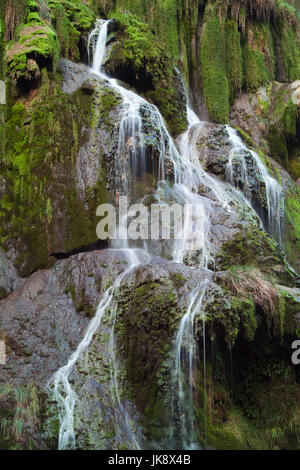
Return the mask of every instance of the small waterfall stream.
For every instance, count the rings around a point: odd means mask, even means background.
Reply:
[[[245,154],[250,154],[257,167],[259,175],[264,184],[267,201],[267,219],[264,225],[265,225],[266,231],[272,236],[282,245],[282,222],[284,213],[284,196],[282,188],[275,178],[271,176],[259,156],[255,151],[248,149],[239,136],[236,130],[232,129],[230,126],[226,126],[229,135],[229,139],[232,146],[226,172],[227,181],[235,187],[234,168],[234,162],[236,161],[240,164],[242,171],[243,187],[243,191],[247,199],[251,202],[253,198],[249,185],[248,169]]]
[[[115,79],[111,79],[102,72],[102,66],[105,56],[109,21],[98,20],[89,38],[88,50],[93,52],[92,71],[110,84],[111,87],[121,95],[123,113],[119,129],[118,153],[115,159],[116,187],[119,194],[129,195],[131,188],[130,181],[124,177],[124,166],[128,165],[133,176],[145,172],[147,165],[147,157],[144,144],[142,108],[147,109],[155,120],[160,138],[160,152],[157,178],[159,182],[156,192],[157,201],[166,201],[166,191],[172,194],[172,199],[183,205],[188,203],[203,206],[203,222],[200,236],[201,244],[201,255],[200,266],[206,269],[211,259],[210,239],[211,215],[217,203],[230,212],[232,204],[241,202],[250,207],[241,192],[205,172],[197,156],[196,145],[199,130],[203,124],[188,107],[188,130],[179,137],[177,148],[167,130],[163,119],[157,108],[133,92],[120,86]],[[206,279],[190,296],[186,314],[181,319],[174,348],[176,383],[173,392],[173,423],[180,421],[177,438],[184,449],[199,448],[198,438],[196,434],[194,410],[194,377],[197,367],[198,350],[195,335],[195,323],[202,311],[204,378],[204,386],[206,394],[205,320],[204,300],[208,282]],[[75,448],[74,418],[76,395],[69,382],[69,376],[77,360],[88,347],[106,312],[114,302],[114,297],[124,278],[140,264],[144,264],[150,261],[151,255],[143,250],[129,249],[125,240],[124,247],[128,261],[128,268],[119,275],[112,286],[105,292],[97,310],[95,317],[91,320],[83,339],[69,359],[68,363],[54,374],[51,382],[54,387],[54,397],[58,404],[60,424],[59,437],[59,449]],[[277,212],[282,199],[280,185],[269,175],[256,152],[251,152],[265,182],[268,204],[269,225],[271,233],[279,233]],[[111,370],[118,406],[126,422],[130,438],[136,448],[140,446],[130,428],[127,413],[123,406],[118,390],[116,343],[113,325],[110,332]],[[189,243],[189,232],[186,228],[195,215],[189,213],[189,220],[184,224],[182,237],[174,243],[173,260],[182,263],[187,252],[192,249]],[[234,185],[232,174],[232,162],[239,149],[249,151],[229,125],[228,130],[233,147],[227,170],[228,180]],[[172,186],[168,185],[165,165],[166,157],[172,162],[174,171]],[[198,194],[199,186],[208,187],[213,195],[211,199]],[[245,194],[247,198],[247,173],[245,167]]]
[[[98,329],[103,319],[106,312],[113,302],[114,296],[120,286],[122,281],[134,268],[140,264],[144,264],[150,259],[147,254],[140,250],[124,250],[129,267],[122,272],[117,278],[113,284],[104,294],[103,298],[99,304],[95,315],[89,324],[84,336],[82,340],[79,344],[76,350],[69,359],[67,364],[59,369],[54,375],[51,380],[49,387],[53,386],[53,397],[58,405],[60,425],[59,434],[59,450],[75,449],[74,414],[77,395],[70,385],[69,378],[73,368],[80,356],[86,351],[90,344],[95,333]],[[129,431],[132,435],[131,437],[138,448],[138,445],[130,428]],[[118,390],[115,390],[118,400],[120,400]],[[127,422],[128,420],[126,413],[124,410],[124,417]],[[114,363],[115,359],[113,356],[112,360]]]
[[[197,359],[199,355],[198,350],[198,345],[195,336],[195,323],[197,314],[202,313],[203,342],[204,386],[205,396],[206,396],[206,372],[205,367],[206,363],[205,336],[205,312],[204,299],[209,279],[205,279],[196,289],[191,292],[189,305],[186,313],[181,319],[175,343],[175,361],[176,379],[177,383],[172,398],[173,403],[172,408],[172,425],[176,430],[176,419],[179,419],[181,423],[179,436],[174,437],[182,449],[195,449],[199,448],[199,439],[197,435],[197,422],[194,410],[194,402],[196,375],[198,370]],[[204,400],[204,408],[206,405],[206,400]]]

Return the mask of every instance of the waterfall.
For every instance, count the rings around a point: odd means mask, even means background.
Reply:
[[[77,397],[75,392],[70,385],[69,378],[71,372],[78,359],[89,346],[95,333],[101,324],[105,314],[113,303],[114,297],[120,286],[123,279],[137,266],[141,263],[149,262],[149,256],[140,250],[123,250],[129,265],[117,278],[111,287],[107,289],[101,301],[98,306],[95,316],[90,322],[83,338],[76,350],[69,359],[66,365],[60,368],[53,376],[49,384],[49,389],[58,405],[60,426],[59,433],[59,450],[75,449],[74,414],[76,401]],[[139,447],[130,428],[131,438],[137,448]],[[127,424],[129,420],[124,409],[122,411]],[[118,390],[115,390],[119,402],[120,400]]]
[[[191,292],[188,308],[186,313],[181,319],[175,343],[175,379],[177,383],[173,391],[172,404],[172,429],[177,428],[176,424],[176,420],[180,420],[180,435],[175,437],[181,448],[193,450],[199,448],[199,439],[197,435],[196,419],[194,407],[195,383],[197,371],[198,344],[195,338],[195,317],[202,311],[203,347],[203,356],[204,374],[203,378],[204,384],[204,409],[206,406],[206,380],[205,323],[205,314],[203,302],[208,284],[208,279],[205,279],[199,286]]]
[[[234,185],[235,185],[234,170],[233,165],[235,160],[241,165],[243,184],[243,191],[246,197],[251,202],[253,198],[249,187],[248,170],[245,153],[249,153],[256,165],[260,177],[265,187],[267,202],[267,220],[264,225],[267,232],[272,236],[282,245],[282,222],[284,214],[284,194],[281,185],[269,173],[258,154],[254,151],[247,148],[238,135],[237,131],[228,126],[226,126],[229,135],[229,139],[232,146],[226,172],[227,181]]]
[[[187,109],[189,125],[187,131],[180,136],[177,147],[168,132],[163,119],[157,108],[130,90],[124,88],[102,71],[105,55],[109,21],[97,20],[95,28],[90,35],[88,43],[89,60],[92,72],[107,82],[122,98],[122,114],[119,129],[118,149],[115,158],[115,178],[116,196],[129,195],[132,189],[132,179],[145,172],[149,165],[143,132],[143,111],[149,112],[155,121],[159,140],[159,162],[156,177],[159,181],[155,195],[158,202],[167,203],[171,199],[183,204],[199,205],[203,207],[203,221],[200,237],[201,242],[199,266],[206,268],[211,260],[211,216],[216,206],[221,206],[227,211],[231,211],[231,205],[242,203],[250,208],[250,204],[239,191],[205,172],[197,156],[196,145],[199,131],[203,124],[191,109]],[[204,301],[209,277],[191,294],[186,313],[181,320],[175,342],[174,350],[176,383],[173,392],[173,403],[175,410],[172,417],[174,423],[180,421],[178,428],[179,439],[183,448],[199,447],[198,440],[195,430],[194,401],[194,377],[198,353],[195,335],[195,322],[202,311],[204,378],[204,389],[206,394],[205,322]],[[123,246],[130,266],[119,275],[112,286],[105,292],[94,317],[91,321],[81,342],[66,364],[55,373],[50,384],[54,389],[53,394],[58,405],[60,425],[59,436],[59,449],[75,448],[74,415],[77,396],[69,381],[69,376],[79,358],[88,348],[108,309],[114,306],[114,298],[124,278],[140,264],[149,262],[151,255],[144,251],[128,248],[128,243],[125,239]],[[281,200],[279,188],[266,170],[255,152],[251,153],[256,162],[266,186],[268,205],[269,226],[275,231],[278,224],[278,217],[274,212],[279,206]],[[122,403],[118,388],[116,345],[114,329],[115,316],[110,332],[111,375],[113,384],[113,393],[116,397],[119,409],[125,421],[131,441],[136,448],[140,447],[130,427],[128,415]],[[188,227],[195,214],[189,214],[185,222],[181,239],[174,242],[173,253],[173,260],[182,263],[190,249]],[[229,182],[234,183],[232,173],[232,164],[237,148],[248,150],[229,126],[228,130],[233,146],[232,156],[227,170]],[[168,176],[165,169],[166,158],[173,164],[172,186],[168,184]],[[212,194],[211,199],[198,194],[200,185],[209,189]],[[90,59],[92,51],[92,63]]]

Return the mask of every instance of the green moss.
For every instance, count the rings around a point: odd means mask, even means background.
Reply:
[[[58,36],[61,47],[61,54],[65,57],[74,60],[79,60],[80,58],[79,44],[82,33],[89,31],[92,27],[95,20],[95,16],[91,9],[86,5],[80,1],[54,0],[48,2],[51,13],[52,21]]]
[[[270,152],[273,158],[274,158],[282,165],[287,168],[288,164],[288,152],[286,142],[286,137],[284,133],[279,127],[275,125],[271,125],[270,127],[268,139],[270,147]]]
[[[30,80],[39,75],[38,65],[45,66],[46,64],[49,70],[55,70],[59,52],[59,45],[54,30],[41,20],[37,21],[36,12],[28,14],[28,24],[19,26],[16,36],[16,40],[8,43],[5,54],[7,66],[7,71],[15,84],[22,79]],[[29,22],[31,15],[35,16]],[[29,60],[34,60],[35,64],[31,62]],[[33,64],[36,69],[32,69]]]
[[[279,250],[277,244],[266,234],[260,230],[254,228],[242,234],[238,235],[235,239],[230,241],[223,245],[220,254],[220,269],[228,269],[233,265],[250,265],[259,267],[260,263],[267,269],[269,265],[270,270],[275,263],[283,263],[283,255]],[[269,264],[266,265],[262,256],[267,258]]]
[[[113,21],[114,35],[112,39],[110,55],[105,65],[106,71],[113,76],[117,77],[127,82],[139,92],[144,94],[146,98],[154,102],[158,107],[164,118],[172,134],[176,136],[185,130],[187,126],[185,99],[181,80],[162,46],[155,37],[147,24],[142,22],[137,16],[127,13],[117,12],[113,14]]]
[[[287,82],[292,82],[299,79],[300,73],[300,39],[299,30],[293,26],[282,22],[281,29],[281,45],[284,62],[285,70],[285,78]]]
[[[154,282],[149,279],[144,283],[138,283],[138,277],[135,281],[135,287],[133,292],[131,286],[123,287],[118,302],[118,335],[122,353],[126,362],[126,368],[133,395],[138,408],[144,414],[146,433],[156,439],[167,431],[161,427],[169,428],[169,412],[168,405],[170,398],[170,393],[165,393],[165,388],[170,379],[169,355],[171,351],[171,342],[176,329],[181,312],[177,304],[177,297],[174,285],[169,279],[163,278]]]
[[[74,163],[79,149],[86,141],[85,129],[90,128],[92,133],[99,124],[99,115],[102,111],[101,95],[105,95],[105,87],[101,87],[98,105],[93,108],[94,95],[89,95],[80,90],[71,95],[67,95],[62,92],[60,82],[52,76],[51,81],[45,68],[42,73],[42,84],[34,100],[26,107],[19,101],[11,107],[7,107],[5,131],[5,148],[1,171],[6,180],[7,191],[0,200],[0,240],[6,247],[13,240],[20,255],[17,264],[23,275],[27,275],[37,268],[43,268],[52,262],[50,256],[52,252],[70,251],[76,248],[96,241],[96,207],[103,202],[107,202],[106,171],[102,155],[98,181],[94,188],[88,190],[84,200],[78,196],[74,179],[69,177],[74,174]],[[59,232],[63,235],[63,245],[57,242],[57,236]],[[109,107],[106,102],[105,114],[106,116]]]
[[[150,4],[149,0],[118,0],[114,3],[116,8],[120,8],[122,12],[130,12],[138,16],[145,21],[147,21],[153,27],[166,48],[171,57],[177,61],[180,56],[180,45],[179,40],[180,34],[178,34],[183,25],[184,20],[181,16],[182,12],[182,1],[166,0],[153,0]],[[188,8],[185,12],[188,14]],[[189,18],[185,18],[186,22]]]
[[[261,52],[253,49],[247,44],[244,49],[245,84],[246,84],[247,91],[252,92],[257,90],[261,86],[265,84],[268,78],[263,56]]]
[[[225,41],[226,63],[226,73],[228,81],[229,89],[229,93],[230,103],[233,104],[235,99],[240,93],[242,89],[243,81],[243,63],[241,43],[241,39],[240,34],[238,30],[238,26],[236,22],[231,20],[227,20],[225,24]]]
[[[285,232],[285,247],[287,256],[291,264],[299,271],[300,267],[300,192],[298,188],[294,188],[294,190],[289,192],[286,196],[285,201],[285,213],[286,217]]]
[[[216,5],[210,4],[206,7],[201,43],[201,64],[203,88],[204,99],[212,120],[222,123],[227,123],[229,118],[229,90],[224,61],[223,50],[223,38]]]
[[[244,131],[239,127],[238,126],[234,126],[234,127],[238,132],[243,141],[247,144],[248,147],[255,149],[257,149],[257,147],[254,142],[252,138]]]

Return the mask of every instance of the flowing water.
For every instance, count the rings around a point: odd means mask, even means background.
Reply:
[[[76,350],[69,359],[67,364],[59,369],[54,375],[51,380],[50,386],[53,386],[52,393],[55,400],[58,404],[60,425],[59,434],[59,449],[75,449],[74,415],[76,400],[76,393],[72,388],[69,381],[69,377],[72,370],[81,355],[86,351],[90,344],[94,335],[100,326],[105,314],[111,306],[113,302],[114,296],[119,290],[122,280],[137,266],[141,263],[145,264],[149,259],[148,254],[138,250],[123,250],[129,265],[129,267],[120,274],[112,285],[104,294],[103,298],[99,304],[95,315],[89,324],[84,336],[82,340],[79,344]],[[119,393],[116,389],[117,397],[119,401]],[[126,421],[128,421],[126,414],[124,413]],[[135,442],[134,435],[131,439]]]
[[[282,222],[284,214],[284,195],[281,185],[269,173],[258,154],[254,151],[247,148],[238,135],[237,131],[226,125],[232,147],[226,173],[227,179],[232,185],[235,185],[234,168],[234,162],[238,162],[241,169],[241,178],[243,181],[243,192],[250,202],[253,198],[249,185],[248,166],[244,155],[250,154],[257,169],[257,172],[264,184],[267,201],[267,219],[265,223],[265,230],[272,236],[282,245]]]
[[[173,417],[172,415],[173,428],[177,429],[176,420],[180,419],[179,435],[174,438],[179,444],[180,448],[187,449],[195,449],[199,448],[199,438],[197,434],[197,420],[195,414],[194,398],[196,390],[196,378],[198,371],[197,359],[199,355],[198,350],[198,345],[195,336],[195,324],[200,312],[202,316],[203,352],[203,362],[204,368],[203,372],[204,390],[204,417],[206,414],[206,351],[205,344],[206,340],[205,329],[205,313],[204,298],[209,282],[207,278],[195,289],[191,292],[189,304],[186,314],[181,319],[175,343],[175,361],[176,379],[177,383],[173,392],[172,403]]]
[[[132,180],[145,173],[149,168],[143,125],[143,112],[149,113],[156,126],[159,143],[159,161],[155,177],[158,183],[155,195],[158,202],[165,203],[169,200],[175,200],[182,205],[189,204],[202,207],[201,217],[202,221],[200,232],[197,239],[197,250],[201,253],[199,265],[206,269],[211,259],[210,235],[211,229],[211,216],[217,204],[230,212],[232,204],[243,204],[249,206],[240,192],[205,172],[197,156],[196,146],[200,130],[203,125],[192,110],[188,108],[188,130],[178,138],[178,149],[167,130],[163,119],[157,108],[131,91],[124,88],[103,73],[102,68],[105,57],[109,21],[98,20],[94,29],[90,35],[88,45],[89,59],[92,53],[91,69],[93,73],[106,80],[110,85],[122,98],[122,114],[119,129],[118,151],[115,157],[115,177],[116,195],[130,195],[132,188]],[[207,279],[191,293],[187,310],[180,323],[174,346],[176,384],[173,391],[173,405],[172,422],[176,423],[178,439],[183,448],[200,448],[195,427],[196,419],[194,413],[194,392],[198,353],[195,335],[196,320],[202,315],[204,379],[204,390],[206,395],[206,378],[205,323],[204,300],[208,283]],[[134,249],[129,249],[125,239],[123,245],[128,261],[129,267],[117,277],[114,283],[105,293],[99,305],[95,316],[90,323],[82,340],[66,365],[58,370],[53,377],[51,382],[54,387],[54,397],[58,404],[60,424],[59,449],[75,448],[74,418],[76,395],[69,382],[69,375],[82,353],[87,350],[108,309],[113,307],[114,298],[124,278],[140,264],[149,262],[151,258],[150,254]],[[282,199],[280,186],[271,177],[255,152],[251,152],[265,183],[268,203],[268,223],[272,233],[279,232],[277,212]],[[116,341],[113,324],[110,334],[111,375],[118,406],[125,421],[130,439],[136,448],[140,447],[130,427],[130,420],[120,397],[117,372],[118,366],[118,358],[116,354]],[[193,249],[190,240],[190,226],[196,221],[196,214],[191,212],[187,214],[182,229],[181,239],[174,242],[173,255],[174,261],[183,262],[187,252]],[[233,162],[240,150],[248,150],[233,130],[227,127],[233,148],[227,170],[228,181],[234,185],[233,170]],[[173,167],[172,184],[169,184],[170,177],[166,171],[166,160],[170,161]],[[212,197],[208,198],[198,194],[200,186],[210,190]],[[244,165],[245,177],[245,196],[251,198],[247,192],[247,171]]]

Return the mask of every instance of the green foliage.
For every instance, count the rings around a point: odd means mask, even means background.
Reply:
[[[39,418],[40,410],[36,387],[34,384],[30,384],[13,388],[13,386],[9,384],[1,384],[0,389],[0,399],[7,397],[13,402],[14,408],[13,416],[5,416],[0,420],[1,426],[1,433],[8,439],[13,439],[17,444],[21,448],[28,445],[28,433],[39,427]]]

